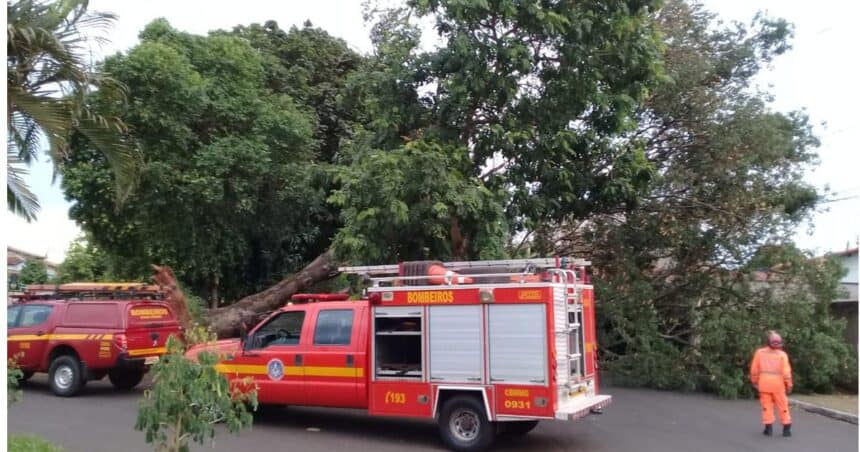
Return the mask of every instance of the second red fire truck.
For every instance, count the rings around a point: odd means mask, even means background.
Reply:
[[[436,418],[443,443],[455,451],[476,451],[488,448],[500,430],[514,435],[528,433],[542,420],[574,420],[598,411],[611,402],[611,396],[599,394],[596,367],[596,341],[593,287],[587,282],[587,261],[565,258],[462,262],[408,262],[395,265],[344,267],[340,271],[367,276],[370,283],[365,299],[350,302],[342,294],[304,294],[293,297],[298,302],[274,312],[241,340],[227,340],[189,350],[191,356],[205,349],[216,350],[224,356],[217,369],[227,377],[237,381],[250,377],[258,388],[258,400],[263,404],[366,408],[371,415]]]

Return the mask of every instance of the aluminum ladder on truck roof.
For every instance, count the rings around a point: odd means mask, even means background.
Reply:
[[[444,268],[454,271],[475,268],[499,268],[524,267],[532,266],[538,269],[563,268],[585,266],[590,266],[590,261],[583,259],[567,257],[553,257],[549,258],[535,258],[498,260],[466,261],[439,262]],[[339,267],[338,271],[345,273],[371,275],[379,275],[398,274],[400,270],[400,264],[389,264],[387,265],[355,266],[347,266]]]
[[[397,264],[361,266],[344,266],[338,268],[339,272],[360,275],[372,280],[377,287],[381,282],[390,283],[401,282],[406,279],[413,280],[427,280],[440,278],[440,275],[404,275],[403,270],[405,265],[419,262],[443,266],[448,272],[463,272],[463,275],[452,273],[448,284],[464,284],[461,278],[511,277],[533,275],[543,270],[556,269],[569,269],[590,266],[590,262],[584,259],[567,257],[552,257],[550,258],[537,258],[446,262],[436,261],[425,261],[405,262]],[[470,271],[482,270],[491,272],[470,273]],[[519,271],[510,271],[517,268]]]
[[[24,290],[18,298],[18,302],[40,300],[75,301],[114,300],[141,299],[163,299],[165,294],[163,288],[157,285],[133,282],[81,282],[77,283],[53,284],[39,284],[27,285]]]

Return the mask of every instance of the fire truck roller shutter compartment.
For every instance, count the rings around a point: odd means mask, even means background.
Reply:
[[[545,305],[541,304],[489,305],[490,383],[533,385],[545,385],[547,381],[547,346]]]
[[[430,378],[432,382],[451,382],[478,383],[482,382],[483,354],[483,332],[482,305],[467,305],[463,306],[429,306]]]

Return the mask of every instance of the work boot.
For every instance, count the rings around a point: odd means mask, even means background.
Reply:
[[[783,426],[783,434],[782,432],[783,437],[790,437],[792,436],[791,431],[791,424],[787,424]]]
[[[765,424],[765,428],[763,432],[764,435],[768,436],[772,436],[772,424]]]

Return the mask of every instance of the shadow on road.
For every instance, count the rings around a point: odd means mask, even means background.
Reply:
[[[372,438],[379,441],[390,442],[400,442],[433,447],[440,447],[436,425],[433,421],[396,418],[373,417],[360,410],[331,410],[322,408],[300,407],[283,407],[263,406],[254,416],[254,427],[312,431],[307,429],[320,429],[327,433],[345,437],[362,438]]]
[[[149,382],[142,383],[133,389],[129,390],[119,390],[113,387],[106,377],[99,380],[92,380],[87,383],[75,397],[100,396],[109,396],[113,394],[121,394],[142,396],[145,389],[149,387]],[[21,384],[21,389],[28,392],[38,393],[49,396],[54,396],[49,384],[47,374],[36,374],[29,380]]]
[[[392,417],[373,417],[360,410],[329,410],[324,408],[263,406],[254,416],[254,428],[297,430],[320,429],[326,433],[336,435],[344,439],[360,441],[371,440],[375,442],[400,444],[407,445],[411,448],[422,447],[444,450],[440,438],[435,420],[407,419]],[[565,450],[564,441],[544,430],[546,422],[528,436],[499,435],[492,450],[504,451],[525,450]],[[588,441],[584,439],[579,445],[587,449]]]

